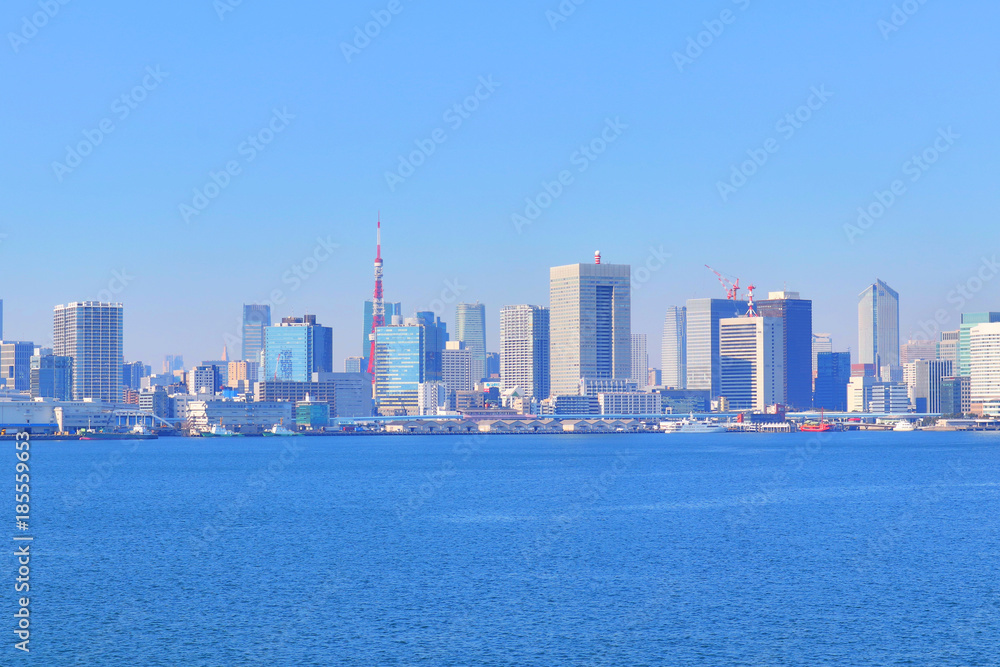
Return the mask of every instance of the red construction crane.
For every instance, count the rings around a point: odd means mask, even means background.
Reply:
[[[706,264],[705,267],[712,271],[717,277],[727,293],[727,298],[730,300],[738,300],[738,294],[740,290],[739,279],[737,277],[735,283],[732,282],[717,270]]]

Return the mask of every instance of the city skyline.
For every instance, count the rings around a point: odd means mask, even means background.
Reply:
[[[350,62],[341,49],[370,18],[370,9],[344,5],[311,8],[310,20],[245,3],[220,17],[211,5],[147,7],[112,0],[99,6],[67,5],[37,35],[7,49],[9,84],[22,94],[0,116],[14,132],[5,147],[0,255],[8,260],[34,254],[38,238],[46,239],[46,269],[13,276],[3,284],[5,337],[48,344],[47,317],[54,304],[88,300],[121,301],[126,307],[126,357],[150,362],[175,352],[190,360],[213,359],[239,328],[241,303],[261,303],[280,289],[273,317],[310,312],[336,330],[336,365],[360,353],[351,342],[362,325],[359,302],[371,296],[372,225],[380,208],[385,226],[385,300],[403,303],[406,316],[439,303],[453,332],[455,302],[487,303],[487,348],[499,347],[497,315],[504,304],[546,303],[546,268],[585,258],[599,248],[609,260],[649,272],[633,296],[633,330],[658,339],[666,306],[720,294],[705,263],[771,291],[794,289],[816,304],[816,330],[831,332],[844,350],[855,337],[851,301],[863,284],[880,277],[901,293],[901,338],[934,325],[957,330],[960,311],[989,311],[990,282],[999,269],[981,237],[997,214],[990,167],[999,148],[994,123],[997,83],[988,30],[1000,7],[980,1],[949,7],[924,6],[898,30],[880,30],[893,8],[854,1],[827,5],[732,3],[734,21],[694,58],[684,52],[719,12],[699,5],[646,6],[642,22],[612,7],[590,4],[554,26],[537,3],[511,2],[472,19],[440,7],[408,8]],[[115,128],[61,180],[52,169],[106,117]],[[446,140],[392,190],[386,178],[440,127]],[[229,185],[186,222],[178,210],[213,183],[210,172]],[[14,35],[37,4],[14,3],[3,22]],[[738,171],[771,138],[778,149],[747,178]],[[248,162],[239,147],[262,133],[272,140]],[[935,261],[912,270],[928,238],[937,238]],[[534,215],[526,199],[546,204],[528,224],[516,227],[511,217]],[[962,35],[945,49],[926,48],[942,35]],[[260,47],[287,37],[297,45],[287,51]],[[615,139],[599,155],[589,150],[604,134]],[[123,16],[135,28],[125,40],[116,27]],[[229,161],[238,161],[239,175],[219,176]],[[564,169],[573,182],[558,184]]]

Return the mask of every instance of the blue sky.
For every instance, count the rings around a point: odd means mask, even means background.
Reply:
[[[606,262],[659,266],[633,295],[633,331],[648,333],[653,366],[666,306],[723,292],[705,263],[767,291],[785,287],[814,300],[815,330],[833,332],[837,350],[856,346],[856,295],[878,276],[901,293],[904,336],[940,313],[944,328],[955,328],[961,310],[1000,309],[991,260],[997,247],[998,53],[996,3],[911,0],[892,31],[893,2],[720,0],[694,3],[615,3],[587,0],[556,23],[560,2],[516,0],[483,6],[415,2],[277,3],[192,0],[164,3],[11,0],[2,11],[0,225],[6,338],[49,342],[53,304],[112,296],[126,305],[126,357],[159,366],[164,353],[182,353],[188,362],[215,357],[236,332],[241,304],[279,296],[275,316],[312,312],[335,329],[335,358],[358,354],[363,300],[370,295],[375,217],[383,214],[386,297],[410,311],[440,303],[452,329],[456,299],[487,303],[490,348],[497,349],[499,308],[512,303],[548,304],[548,266],[589,261],[599,248]],[[521,232],[511,220],[565,172],[568,184]],[[899,195],[861,235],[844,231],[896,181]],[[435,148],[401,183],[385,178],[418,143]],[[755,154],[762,163],[739,187],[720,196],[719,183]],[[365,47],[343,53],[374,13],[391,19]],[[609,120],[617,127],[603,153],[586,157],[577,151],[602,137]],[[97,138],[102,140],[70,170],[66,149]],[[924,169],[907,163],[926,150],[938,158]],[[35,31],[24,26],[47,4],[50,14]],[[225,185],[199,201],[213,174]],[[805,120],[779,126],[779,120],[798,112]],[[208,203],[196,216],[181,208]],[[973,280],[966,297],[954,291]],[[463,118],[448,110],[465,103]]]

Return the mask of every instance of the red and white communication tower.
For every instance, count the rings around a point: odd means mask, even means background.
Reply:
[[[379,213],[377,227],[377,252],[374,264],[374,271],[375,283],[373,297],[373,308],[372,327],[369,335],[370,343],[368,371],[372,376],[372,382],[375,383],[376,328],[385,325],[385,315],[382,280],[383,276],[383,262],[381,257],[380,218]]]

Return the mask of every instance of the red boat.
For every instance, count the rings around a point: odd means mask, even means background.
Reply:
[[[832,426],[825,421],[824,411],[821,408],[821,419],[819,423],[811,422],[807,422],[802,425],[799,430],[803,432],[827,432],[832,430]]]

